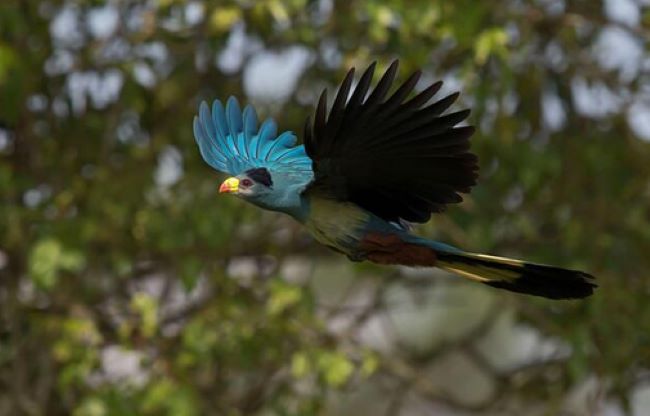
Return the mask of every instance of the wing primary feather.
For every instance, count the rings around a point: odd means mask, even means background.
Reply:
[[[439,81],[431,85],[422,91],[414,97],[405,103],[403,105],[402,111],[408,111],[420,108],[425,104],[438,92],[442,85],[442,82]]]
[[[437,82],[398,108],[394,113],[392,117],[386,117],[378,124],[377,128],[384,130],[393,130],[398,129],[405,132],[413,124],[417,124],[423,122],[418,120],[431,120],[438,115],[452,104],[458,96],[457,94],[452,94],[433,104],[420,110],[416,110],[427,101],[440,89],[442,82]]]
[[[375,68],[377,63],[374,61],[370,65],[362,75],[360,80],[355,89],[346,108],[346,118],[353,117],[355,114],[358,108],[363,102],[366,96],[371,83]]]
[[[418,111],[405,122],[408,126],[414,126],[418,127],[424,125],[430,125],[433,129],[437,126],[444,127],[448,127],[456,125],[466,119],[470,114],[472,110],[466,109],[440,116],[441,112],[439,107],[434,104]]]
[[[343,123],[348,127],[347,135],[356,135],[359,130],[363,128],[364,122],[360,116],[366,107],[365,108],[364,101],[368,93],[377,62],[373,62],[363,73],[344,111]],[[344,143],[343,146],[349,147],[350,143]]]
[[[384,99],[392,84],[394,80],[399,67],[399,60],[394,60],[384,74],[366,101],[365,105],[367,106],[368,110],[372,110],[376,106],[380,104]]]
[[[345,105],[347,100],[354,75],[355,69],[351,68],[348,72],[340,87],[330,111],[325,134],[331,136],[335,139],[344,116]]]
[[[401,84],[399,88],[395,91],[387,101],[381,105],[380,112],[381,114],[387,113],[397,108],[414,88],[418,81],[421,76],[421,71],[416,71],[405,81]]]
[[[463,121],[467,119],[471,113],[471,109],[464,109],[458,111],[441,116],[436,120],[438,122],[435,124],[440,124],[444,128],[454,126]]]
[[[324,89],[319,99],[316,112],[313,129],[315,138],[317,139],[321,148],[323,152],[329,152],[331,148],[331,138],[328,138],[324,133],[326,128],[327,106],[327,91],[328,90]]]
[[[412,94],[422,74],[419,70],[412,74],[390,94],[399,66],[399,61],[395,60],[390,64],[373,89],[370,88],[377,63],[373,62],[362,74],[356,86],[352,88],[354,72],[349,71],[341,83],[329,114],[327,110],[327,90],[321,94],[313,118],[307,118],[304,130],[304,149],[277,151],[277,157],[297,166],[308,165],[300,157],[303,151],[311,158],[311,166],[315,178],[310,186],[311,192],[323,192],[335,199],[355,203],[388,221],[408,220],[414,222],[426,222],[432,213],[444,210],[446,204],[462,201],[461,193],[468,192],[476,182],[478,168],[477,157],[470,152],[469,138],[473,132],[473,127],[455,127],[469,116],[469,110],[462,110],[443,115],[459,96],[454,94],[428,104],[441,89],[442,82],[433,83],[417,94]]]
[[[315,128],[319,132],[323,132],[326,125],[326,119],[327,95],[327,91],[328,90],[324,89],[321,94],[319,100],[316,113],[315,122]]]
[[[427,112],[432,115],[436,115],[441,114],[449,108],[458,98],[460,94],[459,92],[455,92],[433,103],[424,109]]]
[[[304,129],[304,144],[307,155],[314,155],[314,138],[312,132],[312,120],[311,116],[308,116],[305,122]]]
[[[427,137],[432,137],[444,132],[467,118],[471,110],[462,110],[441,117],[437,117],[427,114],[423,114],[418,117],[414,117],[394,126],[386,131],[385,136],[379,143],[386,143],[402,137],[406,140],[402,145],[420,140]]]

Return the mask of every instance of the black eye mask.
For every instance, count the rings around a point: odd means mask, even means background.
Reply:
[[[263,185],[267,187],[272,187],[273,183],[271,176],[269,172],[266,168],[254,168],[256,169],[251,169],[245,172],[248,177],[254,181]]]

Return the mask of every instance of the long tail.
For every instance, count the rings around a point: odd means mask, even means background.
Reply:
[[[554,299],[566,299],[583,298],[591,295],[597,286],[592,275],[581,271],[565,269],[559,267],[530,263],[508,258],[464,252],[452,253],[437,250],[437,262],[436,266],[490,286],[516,292]]]
[[[396,264],[425,267],[435,266],[496,288],[553,299],[568,299],[583,298],[591,295],[596,287],[593,276],[585,272],[546,265],[536,264],[508,258],[466,252],[445,244],[406,234],[398,235],[370,234],[361,242],[368,260],[381,264]]]

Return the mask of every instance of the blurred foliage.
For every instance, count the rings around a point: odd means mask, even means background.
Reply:
[[[333,87],[350,66],[362,67],[377,59],[381,68],[398,56],[401,78],[421,66],[427,79],[444,78],[473,110],[472,122],[480,128],[473,141],[482,169],[481,183],[464,203],[416,230],[420,234],[442,239],[475,251],[504,254],[588,270],[598,276],[600,289],[589,301],[557,303],[502,293],[497,295],[516,308],[518,319],[570,344],[572,355],[552,372],[539,371],[506,386],[505,395],[547,405],[547,415],[568,391],[591,375],[607,381],[604,394],[628,407],[631,389],[646,379],[650,368],[650,279],[646,276],[650,265],[650,144],[628,127],[630,107],[648,92],[649,9],[640,5],[640,24],[632,25],[610,20],[596,2],[513,0],[499,2],[406,0],[341,1],[283,0],[201,2],[180,0],[139,1],[11,0],[0,3],[0,414],[100,416],[104,415],[321,414],[333,391],[356,388],[380,371],[408,376],[421,367],[417,358],[404,353],[402,365],[392,362],[396,355],[371,350],[351,336],[333,331],[309,285],[285,279],[281,265],[297,256],[318,260],[334,255],[312,243],[290,219],[255,209],[235,199],[215,196],[220,177],[201,161],[192,136],[191,122],[200,101],[236,95],[245,100],[245,68],[262,49],[276,53],[297,45],[309,51],[309,64],[286,100],[266,101],[250,96],[264,116],[274,116],[279,125],[298,132],[322,86]],[[629,77],[619,68],[599,63],[596,43],[605,28],[622,30],[642,45],[646,65]],[[259,46],[228,67],[217,65],[238,29]],[[605,111],[583,111],[575,94],[579,84],[601,92],[586,99]],[[237,260],[243,258],[257,266],[249,278],[234,278]],[[388,277],[394,270],[360,266],[355,271]],[[181,176],[160,179],[170,159]],[[92,28],[92,19],[111,25],[107,34]],[[548,98],[559,113],[549,120]],[[495,409],[496,399],[482,410]]]

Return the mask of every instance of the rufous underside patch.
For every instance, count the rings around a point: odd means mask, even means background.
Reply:
[[[434,250],[428,247],[403,241],[398,235],[393,234],[371,233],[361,239],[360,248],[365,254],[365,258],[372,262],[379,264],[389,264],[411,266],[434,266],[436,262],[436,254]]]

